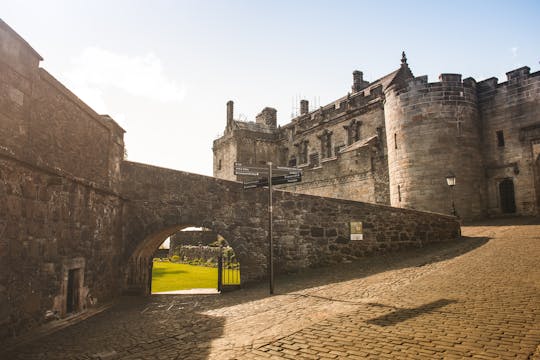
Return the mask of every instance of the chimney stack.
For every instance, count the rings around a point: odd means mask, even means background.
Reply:
[[[309,104],[308,100],[300,100],[300,115],[304,115],[308,113],[309,111]]]
[[[233,101],[228,101],[227,104],[227,127],[229,127],[232,125],[233,121],[233,117],[234,105]]]
[[[353,73],[353,83],[352,90],[353,92],[357,92],[361,90],[366,87],[369,83],[369,82],[363,80],[363,74],[360,70],[355,70]]]

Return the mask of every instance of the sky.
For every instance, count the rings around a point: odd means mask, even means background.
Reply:
[[[278,124],[288,124],[300,98],[308,99],[311,105],[326,105],[350,91],[353,70],[363,70],[365,80],[373,81],[399,68],[401,51],[406,51],[409,65],[415,76],[428,75],[430,81],[437,81],[439,73],[458,73],[479,81],[493,76],[504,82],[506,72],[522,66],[530,66],[531,72],[540,70],[540,1],[456,0],[449,1],[421,0],[398,1],[292,0],[166,1],[104,0],[1,0],[0,17],[25,39],[44,59],[42,66],[100,114],[109,114],[126,130],[125,143],[129,160],[212,176],[212,142],[223,133],[226,122],[226,101],[235,101],[235,118],[252,121],[263,108],[269,106],[278,109]]]

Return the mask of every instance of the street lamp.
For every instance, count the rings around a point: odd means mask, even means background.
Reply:
[[[452,212],[453,216],[457,216],[457,213],[455,208],[454,195],[454,188],[456,184],[456,179],[455,175],[451,172],[446,176],[446,181],[448,186],[451,188],[452,204]]]

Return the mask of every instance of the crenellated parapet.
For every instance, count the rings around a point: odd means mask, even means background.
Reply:
[[[483,107],[492,107],[506,106],[533,100],[539,97],[537,90],[540,88],[540,71],[530,73],[530,68],[526,66],[506,72],[507,80],[501,83],[495,76],[477,83],[479,104]]]

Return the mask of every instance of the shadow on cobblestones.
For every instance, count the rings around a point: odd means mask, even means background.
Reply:
[[[477,221],[472,222],[464,224],[464,226],[512,226],[535,225],[540,225],[540,217],[533,217],[511,216],[507,216],[509,217],[504,217],[488,219]]]
[[[240,337],[236,336],[230,341],[241,343],[243,337],[251,340],[249,333],[251,326],[256,333],[259,328],[245,320],[258,314],[268,314],[269,318],[261,321],[270,325],[279,316],[286,320],[297,312],[278,314],[291,297],[313,301],[326,307],[330,303],[357,306],[353,299],[342,293],[331,290],[335,284],[365,278],[376,274],[399,269],[416,269],[459,256],[484,245],[490,240],[485,237],[463,237],[457,241],[431,244],[423,247],[386,254],[380,254],[357,261],[276,277],[276,296],[270,298],[266,282],[255,284],[238,291],[216,295],[154,295],[147,297],[121,297],[112,308],[87,320],[13,349],[10,353],[0,355],[2,359],[148,359],[152,358],[175,359],[209,359],[213,347],[228,348],[234,345],[227,343],[221,343],[231,329],[244,329]],[[435,310],[448,304],[454,300],[443,299],[412,309],[387,306],[392,313],[370,321],[385,326]],[[382,282],[380,289],[385,292],[389,284]],[[315,288],[327,288],[323,293],[317,294]],[[401,278],[392,281],[399,285]],[[359,304],[378,306],[364,302]],[[305,319],[303,314],[298,320]]]
[[[222,336],[225,318],[201,314],[199,302],[207,296],[200,296],[198,300],[191,295],[183,301],[182,297],[168,298],[162,297],[161,301],[155,301],[157,297],[123,297],[110,309],[96,316],[32,342],[10,349],[6,352],[0,351],[0,359],[31,359],[35,360],[56,359],[152,359],[156,358],[171,359],[208,359],[212,341]]]
[[[414,248],[383,254],[378,254],[348,263],[344,263],[313,269],[308,269],[298,273],[283,275],[276,278],[276,291],[280,294],[289,293],[315,287],[362,278],[382,272],[411,267],[420,267],[446,260],[462,255],[484,245],[490,240],[486,237],[469,237],[463,236],[459,239],[451,242],[432,243],[420,248]]]
[[[438,309],[447,305],[458,302],[455,300],[445,299],[441,299],[420,306],[415,308],[411,308],[399,309],[390,313],[373,319],[367,320],[367,323],[376,325],[381,326],[391,326],[404,321],[424,314],[433,312]],[[375,304],[379,306],[382,304]]]

